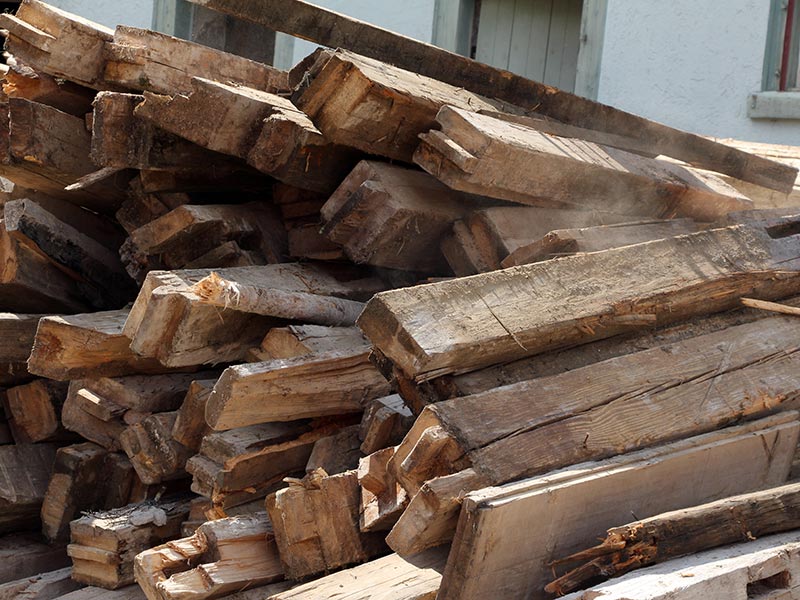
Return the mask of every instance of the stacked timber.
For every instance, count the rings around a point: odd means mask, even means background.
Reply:
[[[732,597],[793,597],[800,577],[798,487],[800,420],[800,208],[796,195],[796,150],[715,141],[668,128],[294,0],[191,0],[202,5],[325,45],[289,72],[166,35],[125,26],[111,30],[36,0],[24,0],[15,14],[0,15],[9,60],[0,95],[0,525],[0,600],[202,600],[551,598],[555,595],[694,598],[681,576],[690,567],[700,583]]]

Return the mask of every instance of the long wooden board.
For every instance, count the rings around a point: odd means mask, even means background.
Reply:
[[[608,527],[629,520],[631,513],[643,517],[781,483],[785,480],[798,431],[797,421],[766,428],[756,433],[739,433],[736,428],[710,434],[711,438],[723,439],[704,444],[700,437],[627,456],[625,465],[613,464],[621,459],[611,459],[609,464],[598,463],[578,466],[560,473],[467,495],[440,593],[442,599],[487,597],[487,593],[501,594],[508,598],[547,598],[543,588],[550,575],[548,561],[584,546]],[[534,518],[538,535],[531,536],[525,523]],[[586,497],[592,497],[592,510],[586,511]],[[497,522],[503,522],[502,533],[497,528]]]
[[[765,229],[741,225],[503,270],[473,277],[381,293],[372,298],[357,322],[374,346],[410,378],[421,381],[456,372],[465,372],[615,335],[638,328],[664,324],[697,315],[717,312],[733,307],[741,296],[767,299],[792,295],[797,289],[800,245],[794,236],[774,240]]]
[[[423,42],[406,37],[301,0],[190,0],[196,4],[216,10],[330,47],[341,47],[363,54],[489,97],[495,97],[533,112],[573,125],[639,140],[655,153],[667,155],[694,165],[734,176],[740,179],[785,192],[790,191],[797,175],[796,170],[711,141],[557,89],[481,63]]]

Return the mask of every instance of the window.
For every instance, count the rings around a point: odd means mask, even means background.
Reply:
[[[771,5],[762,83],[762,91],[751,95],[748,101],[748,115],[754,119],[800,119],[800,0],[772,0]]]

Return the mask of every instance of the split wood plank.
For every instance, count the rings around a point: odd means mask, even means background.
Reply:
[[[501,267],[507,268],[578,253],[593,252],[698,232],[699,228],[694,222],[688,219],[676,219],[665,221],[642,222],[574,229],[553,230],[542,238],[520,248],[502,260]]]
[[[65,437],[60,418],[62,408],[67,392],[67,383],[37,380],[28,384],[10,388],[6,391],[3,405],[8,423],[16,443],[21,444],[48,441],[64,441]]]
[[[368,401],[388,395],[391,390],[388,382],[369,360],[369,347],[361,345],[314,355],[234,366],[226,369],[215,386],[206,406],[206,421],[214,430],[223,430],[255,424],[362,412]]]
[[[208,600],[225,596],[255,586],[260,586],[283,579],[283,573],[271,525],[266,514],[262,512],[251,517],[236,517],[209,522],[202,525],[194,536],[173,541],[145,551],[136,557],[135,568],[136,580],[149,600]]]
[[[753,202],[711,174],[701,176],[674,163],[649,158],[585,141],[555,136],[451,106],[444,106],[435,118],[441,129],[421,134],[422,141],[414,156],[415,162],[453,189],[530,205],[560,208],[581,208],[656,218],[691,217],[700,221],[711,222],[729,212],[751,207]]]
[[[555,571],[563,571],[566,565],[576,565],[547,585],[545,591],[562,596],[574,591],[588,587],[600,577],[604,579],[617,578],[631,571],[679,557],[726,545],[745,542],[798,528],[800,521],[800,483],[783,486],[732,497],[710,503],[665,513],[610,529],[601,543],[564,558],[552,562]]]
[[[82,587],[79,583],[72,580],[70,567],[58,570],[40,574],[4,584],[0,584],[0,600],[55,600]]]
[[[297,107],[306,113],[327,139],[334,143],[358,149],[365,153],[411,163],[414,151],[419,144],[418,135],[436,127],[436,114],[443,105],[457,106],[466,110],[497,109],[503,108],[502,104],[460,88],[344,50],[319,50],[305,61],[311,64],[307,70],[303,62],[297,69],[303,71],[302,81],[291,99]]]
[[[23,187],[39,190],[60,199],[84,206],[102,214],[113,213],[124,198],[124,193],[111,182],[105,181],[78,191],[65,191],[66,187],[77,182],[80,178],[96,171],[96,166],[90,161],[91,135],[87,130],[83,119],[68,114],[46,105],[18,98],[11,98],[0,112],[0,173]]]
[[[225,510],[265,496],[281,486],[282,479],[289,476],[302,476],[317,441],[335,434],[352,423],[352,419],[340,418],[321,422],[296,421],[289,423],[272,423],[239,428],[224,432],[214,432],[204,438],[198,454],[188,461],[187,469],[193,476],[192,489]]]
[[[59,598],[58,600],[147,600],[139,585],[132,585],[116,590],[109,590],[92,586],[88,586]]]
[[[328,194],[334,190],[359,159],[361,155],[349,148],[329,143],[307,116],[286,99],[259,88],[238,87],[195,77],[192,81],[192,93],[175,95],[175,90],[168,92],[172,96],[145,94],[145,100],[136,109],[136,116],[163,129],[213,151],[240,158],[256,169],[291,185]]]
[[[503,270],[464,280],[455,280],[377,294],[368,304],[357,322],[375,347],[411,379],[422,381],[455,372],[465,372],[611,336],[644,327],[665,324],[700,314],[708,314],[734,307],[742,296],[772,299],[792,295],[797,284],[798,246],[796,237],[773,239],[765,229],[741,225]]]
[[[388,470],[388,464],[395,454],[395,447],[387,447],[361,459],[358,465],[357,475],[361,491],[361,501],[359,527],[362,532],[379,531],[387,531],[391,529],[400,517],[408,504],[409,496],[405,490]]]
[[[39,515],[55,460],[57,446],[53,444],[39,444],[9,445],[0,446],[0,510],[0,532],[4,533],[37,528],[39,524]]]
[[[342,246],[349,259],[357,263],[435,274],[449,272],[439,249],[441,241],[454,222],[464,217],[480,203],[474,199],[451,190],[426,174],[392,165],[370,161],[362,161],[346,178],[322,208],[323,232],[330,240]]]
[[[122,432],[119,439],[121,447],[130,460],[140,480],[147,485],[154,485],[165,481],[188,477],[185,468],[187,460],[193,455],[193,451],[172,438],[172,432],[178,412],[172,411],[149,415],[137,423],[133,423]]]
[[[409,560],[404,559],[394,554],[320,578],[275,595],[271,600],[315,600],[319,598],[336,597],[341,600],[370,600],[374,598],[380,598],[384,600],[431,600],[438,590],[448,550],[439,548],[430,550]]]
[[[250,352],[255,352],[260,360],[253,362],[265,361],[275,359],[286,359],[328,352],[350,347],[369,346],[361,331],[356,327],[331,327],[316,325],[291,325],[287,327],[273,328],[268,332],[258,349]]]
[[[346,566],[365,562],[386,552],[382,533],[362,533],[359,529],[360,492],[356,470],[328,477],[323,470],[319,470],[268,497],[266,506],[274,527],[275,537],[286,577],[290,579],[301,579]]]
[[[300,259],[342,261],[346,258],[341,246],[331,241],[321,233],[322,225],[318,222],[297,225],[288,230],[289,254],[292,258]]]
[[[91,105],[95,95],[95,91],[62,79],[58,79],[41,71],[37,71],[15,57],[7,59],[9,69],[3,78],[2,85],[3,93],[10,98],[22,98],[51,106],[61,111],[75,116],[82,117],[91,112]]]
[[[38,315],[6,313],[0,313],[0,386],[12,386],[22,384],[32,377],[28,372],[27,361],[30,355],[39,321],[45,315]]]
[[[618,580],[594,586],[584,591],[564,596],[565,600],[586,600],[601,597],[605,600],[688,600],[696,598],[748,598],[768,600],[793,599],[800,596],[800,588],[796,585],[797,575],[800,570],[800,541],[796,533],[792,532],[734,545],[671,561],[639,573],[633,573]]]
[[[653,153],[667,155],[699,167],[728,174],[737,178],[784,192],[790,191],[797,176],[796,169],[715,142],[706,138],[681,131],[514,74],[346,16],[301,0],[190,0],[196,4],[333,48],[345,48],[372,58],[385,61],[421,75],[444,81],[457,88],[469,90],[519,106],[528,111],[574,126],[639,140]]]
[[[800,322],[790,317],[774,317],[605,361],[558,375],[513,384],[475,395],[427,406],[398,449],[393,462],[394,473],[407,490],[415,494],[424,481],[469,466],[497,484],[588,460],[592,460],[712,430],[736,418],[763,414],[777,407],[794,408],[800,395],[800,380],[792,375],[795,347],[791,336],[800,334]],[[541,441],[548,440],[545,451]]]
[[[73,561],[73,578],[82,583],[113,590],[132,584],[134,580],[134,560],[137,554],[167,540],[178,538],[182,521],[188,516],[189,500],[164,500],[154,503],[138,504],[85,516],[70,523],[71,543],[67,549]]]
[[[321,264],[317,265],[299,263],[262,267],[222,270],[213,273],[195,284],[192,291],[207,305],[278,318],[302,320],[314,324],[334,326],[352,326],[363,307],[362,302],[388,287],[380,278],[346,265],[337,266]]]
[[[39,534],[25,533],[23,534],[4,534],[0,539],[0,583],[6,583],[26,577],[33,577],[39,574],[56,570],[69,566],[70,562],[64,544],[51,544],[45,543]]]
[[[488,488],[466,496],[458,529],[440,591],[440,598],[481,598],[489,589],[508,598],[547,598],[543,587],[550,577],[549,562],[554,558],[584,547],[610,526],[628,520],[631,514],[648,516],[782,483],[785,479],[798,426],[796,421],[746,433],[737,432],[736,427],[702,436],[598,463],[581,465],[561,472],[496,488]],[[524,522],[533,515],[539,529],[538,535],[530,536]],[[503,536],[497,537],[496,518],[515,525],[503,527]],[[586,515],[586,497],[593,497],[592,515]],[[492,545],[492,553],[484,553],[487,541]],[[683,485],[674,485],[677,477]]]
[[[274,93],[289,91],[288,74],[271,66],[203,45],[154,31],[119,25],[114,32],[112,42],[106,44],[104,77],[107,82],[129,89],[167,94],[192,92],[191,80],[198,75],[214,81],[228,82]]]
[[[360,437],[362,441],[361,450],[366,455],[371,454],[385,448],[399,444],[413,424],[414,416],[399,394],[377,399],[367,403],[361,424]]]
[[[171,434],[173,439],[191,450],[198,451],[205,436],[212,432],[205,421],[205,409],[207,401],[217,380],[213,379],[199,379],[192,382],[177,413]]]
[[[139,357],[130,350],[130,339],[123,334],[123,328],[129,313],[128,309],[66,316],[53,316],[42,318],[39,322],[27,365],[31,373],[60,381],[66,381],[86,377],[112,377],[137,373],[161,373],[167,370],[154,359]]]
[[[82,228],[67,223],[34,200],[16,200],[4,203],[3,212],[6,231],[16,242],[45,253],[54,262],[86,279],[79,287],[96,308],[116,308],[125,304],[135,296],[135,285],[125,271],[116,248],[109,248],[85,233]]]
[[[94,89],[108,89],[103,73],[105,45],[113,39],[113,30],[73,14],[36,0],[23,0],[14,16],[7,13],[0,16],[0,23],[9,33],[6,50],[27,64],[51,75]]]
[[[334,475],[357,469],[359,465],[359,461],[363,456],[360,449],[359,425],[355,424],[342,429],[332,435],[319,439],[314,445],[306,466],[306,472],[311,473],[321,468],[329,475]]]
[[[45,495],[41,513],[44,536],[51,542],[69,542],[69,523],[82,512],[94,510],[116,508],[128,504],[133,487],[134,472],[130,463],[123,455],[111,453],[92,442],[58,448],[52,475]]]

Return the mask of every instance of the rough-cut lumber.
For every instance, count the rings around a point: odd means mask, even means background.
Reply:
[[[447,103],[467,110],[496,109],[503,103],[493,101],[468,91],[344,50],[320,50],[306,61],[312,62],[307,72],[303,63],[296,69],[305,71],[302,79],[292,98],[295,105],[307,114],[328,140],[335,143],[356,148],[366,153],[409,162],[419,142],[418,136],[436,126],[436,112]]]
[[[398,444],[408,432],[413,423],[413,415],[404,402],[400,395],[394,395],[380,398],[367,403],[361,425],[360,434],[361,442],[361,449],[364,454],[371,454],[379,450]]]
[[[179,499],[131,505],[119,509],[88,515],[71,522],[71,543],[67,549],[73,561],[73,578],[82,583],[110,589],[118,589],[134,582],[134,558],[141,552],[156,545],[178,537],[181,524],[188,514],[190,503],[186,500]]]
[[[190,269],[215,268],[229,268],[265,265],[269,263],[260,252],[242,249],[236,241],[229,241],[222,244],[193,260],[183,265],[183,268]]]
[[[314,446],[320,440],[335,434],[342,428],[352,424],[352,419],[342,418],[330,421],[313,422],[297,421],[290,423],[273,423],[240,428],[224,432],[216,432],[205,436],[198,455],[188,460],[187,469],[193,476],[192,490],[206,496],[216,505],[225,509],[262,498],[276,489],[286,476],[303,475]]]
[[[315,443],[306,466],[306,472],[311,473],[321,468],[329,475],[340,474],[357,468],[363,455],[360,450],[359,425],[355,424],[344,428],[335,434],[322,438]]]
[[[31,377],[28,373],[27,360],[30,355],[39,321],[45,315],[38,315],[6,313],[0,313],[0,385],[9,386],[25,383]]]
[[[52,542],[69,540],[69,523],[82,512],[93,510],[115,508],[128,504],[133,487],[134,472],[130,463],[123,455],[111,453],[94,443],[85,443],[61,448],[57,452],[53,470],[44,499],[41,514],[44,536]]]
[[[800,568],[800,540],[796,532],[791,532],[705,552],[688,557],[671,561],[624,577],[619,580],[593,586],[586,590],[565,596],[565,600],[590,600],[597,597],[606,600],[693,600],[701,598],[772,600],[793,600],[800,595],[797,579]]]
[[[286,577],[290,579],[300,579],[342,567],[365,562],[385,552],[384,536],[379,533],[361,533],[358,529],[360,497],[357,475],[355,470],[329,477],[321,469],[267,498],[267,510],[274,527],[275,536]]]
[[[372,58],[386,61],[413,72],[519,106],[526,110],[575,126],[639,140],[654,154],[664,154],[700,167],[729,174],[740,179],[786,192],[790,191],[797,175],[796,169],[631,114],[470,59],[433,46],[345,16],[301,0],[190,0],[197,4],[216,10],[333,48],[346,48]]]
[[[798,427],[795,412],[787,423],[785,414],[754,424],[728,429],[596,463],[583,464],[563,471],[501,487],[485,489],[466,496],[453,546],[440,591],[440,598],[482,598],[490,590],[509,598],[547,598],[543,587],[551,578],[549,561],[590,544],[609,527],[630,519],[631,513],[643,518],[671,510],[699,504],[781,483],[785,480]],[[534,521],[537,525],[537,536],[523,534]],[[592,511],[586,512],[586,497],[592,498]],[[501,536],[496,526],[498,517],[504,524]],[[784,424],[767,426],[777,420],[783,419]],[[485,553],[487,543],[493,548],[491,553]]]
[[[0,532],[19,531],[37,527],[41,507],[47,488],[56,454],[56,446],[51,444],[0,445]]]
[[[23,98],[51,106],[61,111],[75,116],[82,117],[91,112],[91,105],[95,95],[95,91],[55,77],[34,69],[13,57],[7,61],[9,68],[2,81],[2,91],[8,98]]]
[[[455,221],[462,218],[477,205],[476,201],[465,195],[451,190],[426,174],[397,166],[371,161],[362,161],[344,180],[322,209],[323,232],[329,239],[343,247],[346,254],[353,262],[427,273],[447,273],[444,258],[438,250],[441,240]]]
[[[153,31],[119,25],[114,33],[113,43],[107,44],[104,78],[107,82],[138,91],[143,90],[165,94],[188,93],[192,90],[191,79],[198,76],[217,81],[228,82],[274,93],[288,90],[288,74],[267,65],[209,47]]]
[[[172,438],[172,432],[178,412],[162,412],[148,416],[141,421],[130,425],[120,436],[120,446],[129,458],[141,481],[146,484],[153,485],[164,481],[186,477],[185,464],[194,452]]]
[[[166,254],[175,253],[189,259],[185,262],[202,259],[203,255],[213,251],[226,242],[234,240],[253,250],[258,250],[266,260],[272,263],[282,262],[286,252],[286,238],[281,222],[265,203],[249,203],[241,205],[183,205],[131,232],[131,241],[138,249],[146,254]]]
[[[415,162],[453,189],[536,206],[594,209],[617,213],[659,218],[687,216],[703,221],[713,221],[726,213],[751,207],[752,201],[711,174],[702,177],[676,164],[646,157],[576,139],[558,137],[456,107],[444,106],[435,118],[441,129],[420,135],[422,141],[414,156]]]
[[[800,322],[790,317],[775,317],[609,360],[558,375],[522,382],[493,390],[428,406],[400,445],[392,467],[399,480],[412,494],[428,479],[470,466],[497,484],[587,460],[596,459],[690,435],[704,433],[740,417],[762,414],[779,406],[794,408],[800,395],[800,380],[793,375],[795,355],[792,337],[800,334]]]
[[[91,135],[86,129],[83,119],[62,112],[52,107],[18,98],[11,98],[0,112],[0,173],[23,187],[35,189],[70,202],[76,203],[101,213],[113,212],[124,197],[123,192],[107,182],[103,182],[78,191],[65,191],[65,187],[75,183],[82,177],[97,170],[89,158]]]
[[[212,431],[205,421],[205,406],[217,379],[201,379],[192,382],[177,413],[171,434],[173,439],[191,450],[198,451],[204,437]]]
[[[27,384],[10,388],[6,392],[3,405],[8,423],[17,444],[32,443],[46,441],[61,441],[64,436],[60,421],[61,409],[67,394],[67,385],[63,383],[44,380],[38,380]]]
[[[499,268],[499,262],[492,261],[493,257],[484,255],[483,250],[477,243],[475,237],[465,222],[460,220],[453,223],[452,233],[442,240],[440,249],[453,273],[458,277],[464,277],[484,272],[488,272]]]
[[[318,222],[312,223],[299,224],[288,230],[289,255],[294,258],[300,259],[341,261],[346,258],[341,246],[331,241],[321,233],[322,225]]]
[[[15,16],[7,13],[0,16],[0,25],[9,31],[6,50],[25,63],[58,78],[62,78],[95,89],[103,89],[107,84],[103,81],[104,45],[112,39],[113,31],[103,26],[36,0],[26,0],[20,4]]]
[[[349,271],[346,267],[338,278],[336,269],[319,265],[290,264],[215,272],[195,284],[192,291],[207,305],[267,316],[301,320],[321,325],[340,326],[353,325],[363,306],[361,301],[388,287],[377,277],[359,276],[358,271]],[[354,279],[346,280],[347,272],[355,275]]]
[[[135,572],[136,580],[149,600],[208,600],[283,579],[283,573],[270,522],[264,512],[250,517],[236,517],[209,522],[201,526],[193,536],[173,541],[145,551],[135,558]]]
[[[741,225],[513,268],[464,280],[455,280],[377,294],[368,304],[357,322],[374,346],[410,378],[420,381],[455,372],[464,372],[614,335],[639,328],[669,323],[700,314],[708,314],[734,307],[742,296],[774,299],[796,293],[799,243],[795,236],[773,239],[765,229]]]
[[[57,600],[147,600],[139,585],[132,585],[116,590],[109,590],[91,586],[88,586],[74,592],[62,596]]]
[[[331,327],[315,325],[291,325],[287,327],[273,328],[267,333],[259,348],[252,351],[260,361],[275,359],[285,359],[314,354],[319,354],[346,348],[370,345],[357,327]]]
[[[162,129],[191,141],[204,148],[243,159],[253,167],[291,185],[324,193],[332,192],[359,159],[359,154],[349,148],[329,143],[307,116],[286,99],[259,88],[237,87],[195,77],[192,81],[192,93],[175,95],[175,90],[169,92],[172,96],[145,94],[145,100],[136,109],[136,116]]]
[[[70,561],[63,544],[46,544],[38,534],[27,534],[4,534],[0,540],[0,583],[6,583],[27,577],[32,577],[38,574],[60,569],[69,565]]]
[[[271,600],[312,600],[335,597],[339,600],[370,600],[378,597],[384,600],[432,600],[438,590],[447,554],[446,549],[432,549],[410,560],[406,560],[394,554],[312,581],[275,595]]]
[[[242,168],[226,157],[209,151],[170,133],[164,131],[134,116],[134,109],[144,98],[140,95],[114,92],[100,92],[95,99],[92,124],[91,158],[95,165],[105,168],[180,171],[185,171],[188,165],[194,168],[216,168],[232,171]]]
[[[675,219],[666,221],[639,222],[574,229],[555,230],[530,244],[519,248],[501,261],[501,267],[507,268],[577,253],[593,252],[696,232],[700,229],[693,221],[686,219]]]
[[[369,360],[369,348],[359,344],[358,346],[290,359],[280,359],[231,367],[225,370],[215,386],[206,406],[206,421],[214,430],[223,430],[255,424],[343,414],[363,411],[366,402],[390,394],[390,385]]]
[[[732,497],[698,506],[660,514],[656,516],[609,529],[604,540],[599,544],[569,556],[560,558],[552,563],[556,572],[563,572],[566,565],[577,565],[547,585],[545,591],[562,595],[586,587],[600,577],[604,579],[619,577],[630,571],[679,557],[730,544],[739,543],[798,528],[800,524],[800,483],[784,486]]]
[[[60,598],[64,595],[80,588],[81,584],[72,580],[70,567],[58,570],[44,573],[0,585],[0,600],[52,600]]]
[[[377,451],[363,458],[359,462],[357,474],[361,490],[361,501],[359,525],[362,532],[377,531],[389,531],[397,521],[407,505],[409,498],[407,493],[386,467],[396,452],[394,446]]]
[[[155,359],[138,357],[130,348],[130,339],[123,334],[123,327],[129,314],[129,310],[120,310],[59,317],[55,316],[42,318],[39,322],[28,364],[31,373],[52,379],[64,381],[90,376],[97,377],[111,377],[141,373],[157,373],[166,371]]]
[[[34,200],[15,200],[4,204],[4,224],[9,236],[19,243],[43,252],[52,260],[87,280],[81,285],[81,289],[97,308],[117,308],[134,298],[135,290],[133,282],[126,273],[115,248],[110,249],[88,235],[79,228],[65,222]]]

